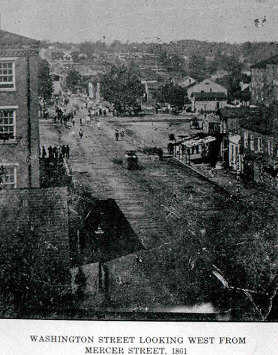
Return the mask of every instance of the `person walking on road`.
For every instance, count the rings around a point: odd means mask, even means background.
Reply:
[[[115,140],[118,141],[119,139],[119,130],[117,129],[115,129]]]
[[[83,136],[83,130],[81,128],[79,131],[79,136],[81,140]]]

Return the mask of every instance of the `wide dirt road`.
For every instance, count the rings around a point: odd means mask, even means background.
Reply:
[[[79,116],[76,116],[76,126],[67,130],[63,130],[62,141],[71,146],[71,153],[70,164],[74,174],[83,176],[93,189],[95,196],[101,199],[111,198],[115,200],[145,249],[155,248],[179,239],[181,233],[177,233],[185,219],[179,213],[179,203],[184,204],[185,198],[190,210],[208,214],[212,203],[211,198],[214,194],[218,193],[212,185],[190,172],[185,172],[183,168],[171,165],[164,161],[154,160],[144,154],[138,153],[141,169],[133,171],[126,170],[118,161],[122,159],[126,150],[137,150],[138,146],[137,142],[126,137],[116,142],[114,138],[114,123],[103,119],[99,125],[96,121],[89,126],[79,126]],[[81,127],[84,132],[82,140],[78,134]],[[193,215],[195,225],[197,216]]]

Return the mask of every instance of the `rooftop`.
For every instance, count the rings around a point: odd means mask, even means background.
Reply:
[[[38,47],[40,42],[38,40],[32,39],[27,37],[12,33],[6,31],[0,30],[0,46],[3,47],[18,47],[27,46]]]
[[[257,63],[250,67],[253,69],[265,69],[267,65],[278,65],[278,55],[274,55],[276,56],[273,56],[265,60],[261,61]]]

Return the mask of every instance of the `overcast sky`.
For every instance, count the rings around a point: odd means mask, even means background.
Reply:
[[[242,42],[247,41],[278,41],[278,0],[0,0],[0,9],[2,20],[2,29],[38,39],[52,40],[71,42],[78,42],[86,40],[94,40],[103,39],[104,35],[107,42],[117,39],[124,41],[150,41],[157,37],[164,41],[183,39],[194,39],[214,41]],[[260,28],[255,27],[254,19],[262,17],[266,16],[266,24]]]

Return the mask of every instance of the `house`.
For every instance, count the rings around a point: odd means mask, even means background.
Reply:
[[[150,103],[148,104],[154,103],[156,99],[155,98],[156,94],[159,90],[161,85],[158,81],[154,80],[144,80],[140,82],[143,84],[144,88],[144,98],[145,102]]]
[[[264,104],[268,105],[278,100],[278,55],[272,57],[255,64],[256,65],[251,66],[251,102],[254,104]]]
[[[187,89],[188,88],[193,85],[196,84],[196,80],[193,78],[189,76],[186,76],[180,80],[176,82],[176,84],[182,87]]]
[[[192,92],[191,95],[191,103],[192,111],[195,112],[212,112],[222,108],[226,106],[227,104],[227,95],[221,92]]]
[[[221,123],[221,132],[222,136],[221,149],[221,156],[224,162],[233,170],[238,170],[242,171],[243,167],[242,163],[241,148],[241,125],[240,125],[243,120],[251,120],[261,116],[262,114],[261,110],[254,108],[246,108],[242,107],[236,108],[230,108],[226,107],[218,111]]]
[[[202,112],[200,111],[208,112],[215,111],[226,106],[227,104],[227,89],[220,85],[209,79],[205,79],[205,80],[188,88],[187,93],[190,100],[191,100],[192,110],[196,112]]]
[[[261,180],[263,174],[267,173],[273,177],[277,176],[278,166],[278,129],[277,114],[267,109],[260,117],[252,120],[248,119],[241,122],[241,134],[244,159],[244,167],[246,175],[251,179],[257,182]]]
[[[203,132],[210,135],[217,134],[219,134],[221,131],[221,123],[220,116],[214,113],[209,113],[211,114],[204,114],[202,118],[203,124]]]
[[[0,33],[0,135],[0,147],[1,189],[39,187],[39,126],[38,119],[39,111],[38,88],[38,79],[39,41],[1,30]]]

